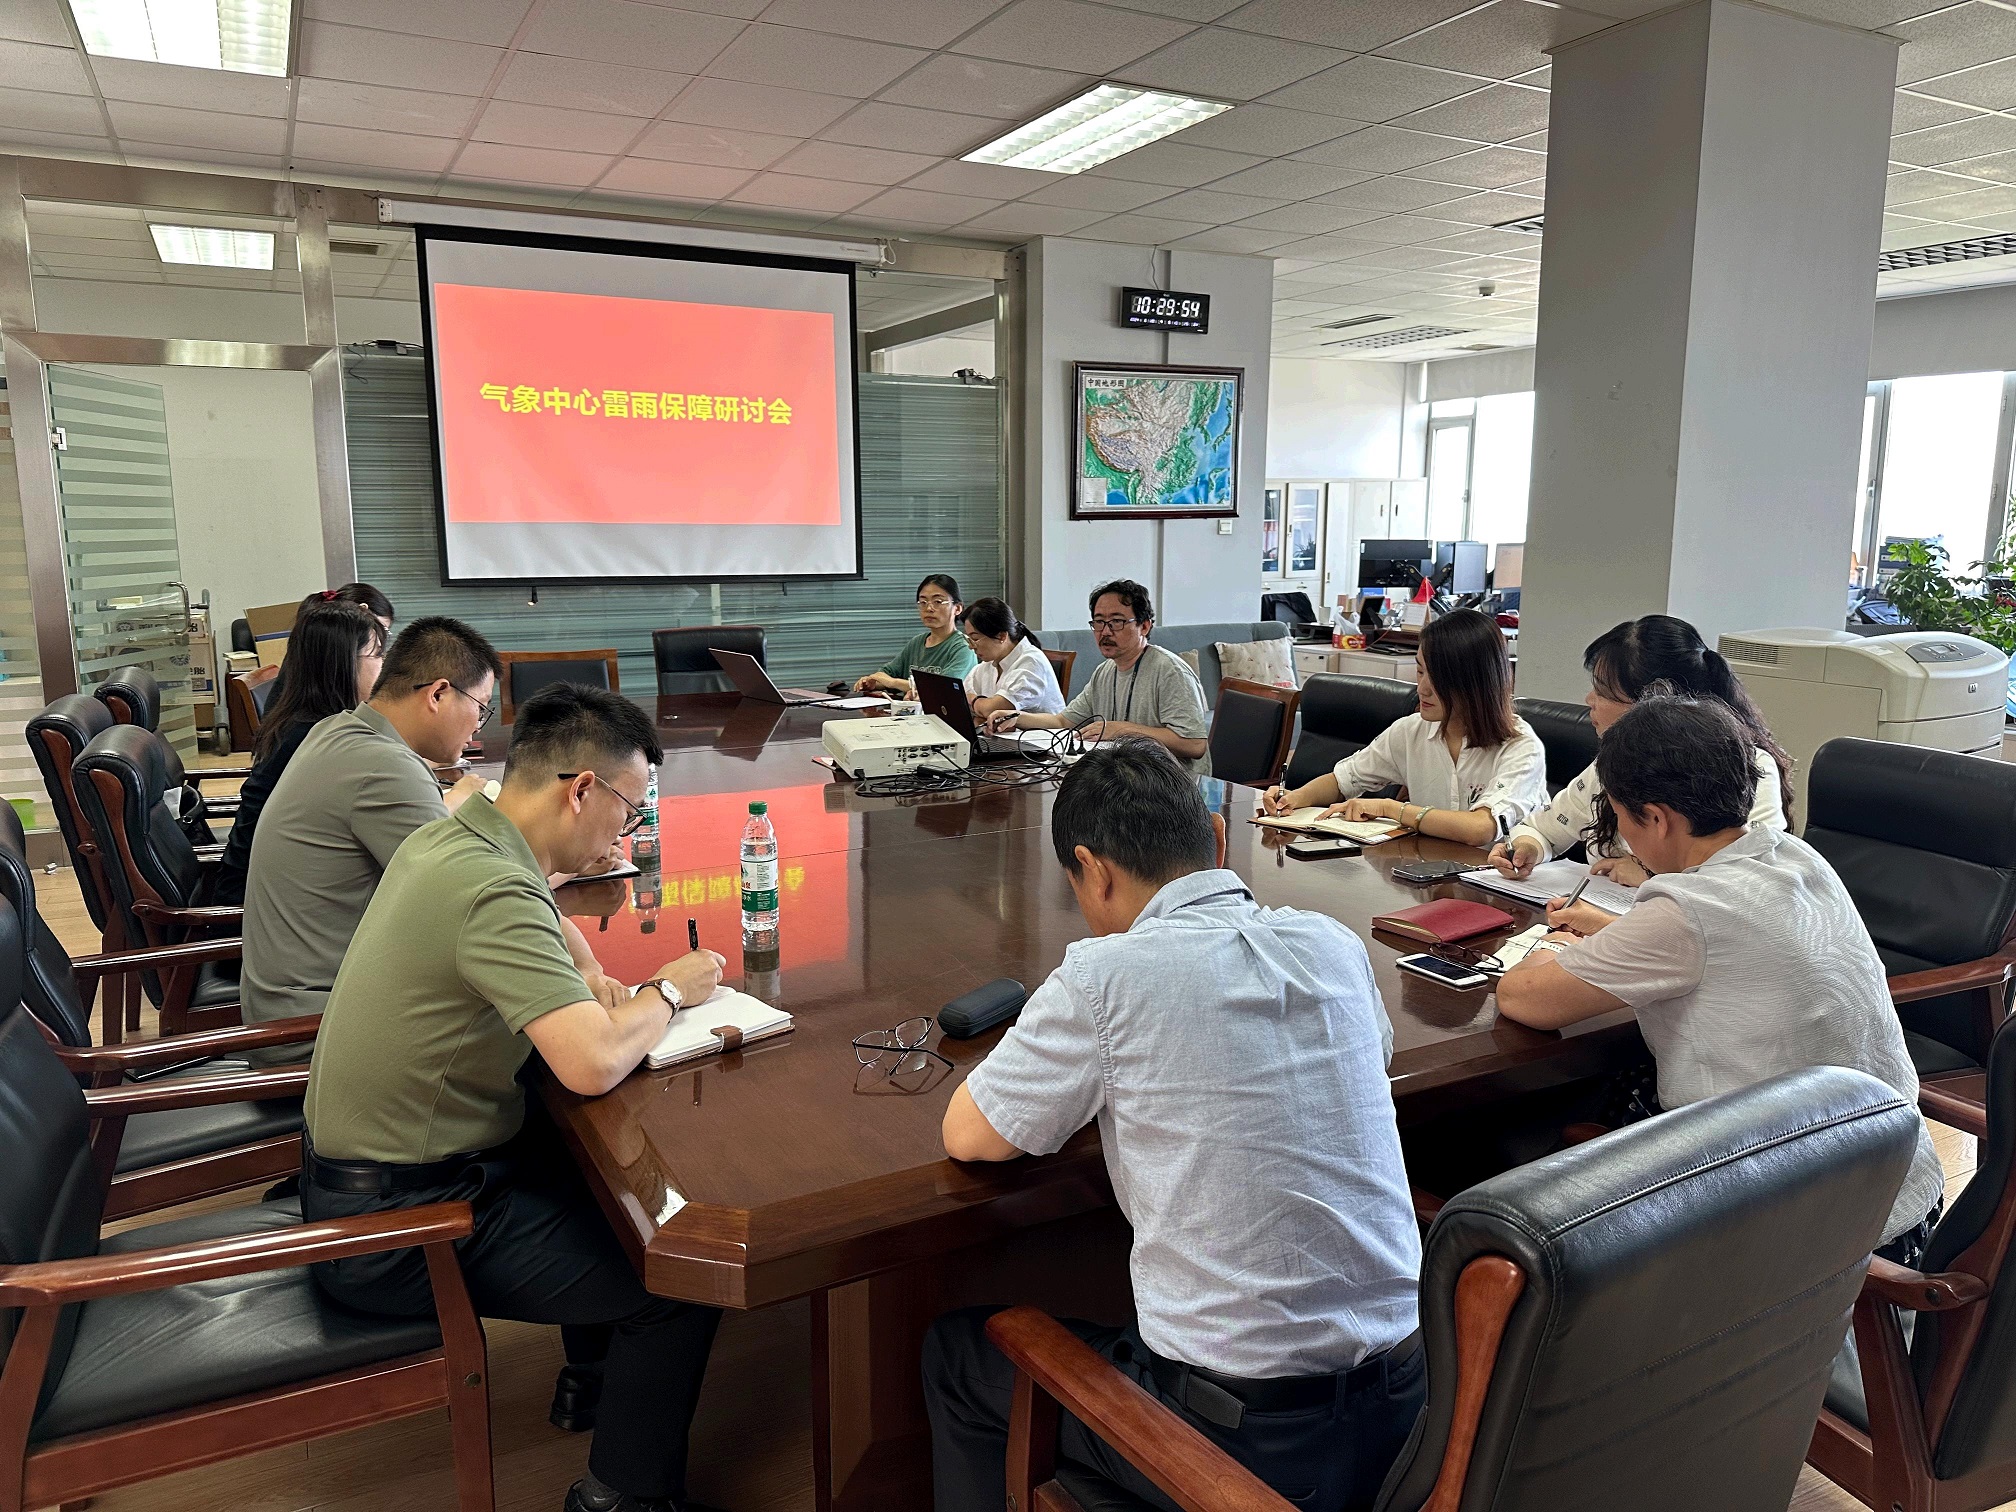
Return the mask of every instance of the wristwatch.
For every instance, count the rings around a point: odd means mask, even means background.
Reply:
[[[674,1014],[683,1006],[683,998],[676,986],[664,978],[654,977],[647,980],[644,986],[654,988],[658,991]]]
[[[1535,942],[1530,949],[1529,953],[1543,951],[1551,953],[1561,953],[1569,946],[1564,942],[1544,939],[1540,942]]]

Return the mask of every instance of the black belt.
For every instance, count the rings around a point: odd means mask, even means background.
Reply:
[[[1298,1378],[1244,1379],[1148,1354],[1149,1371],[1159,1392],[1214,1425],[1230,1430],[1239,1428],[1246,1412],[1283,1412],[1330,1404],[1339,1397],[1383,1381],[1389,1371],[1408,1363],[1422,1346],[1418,1329],[1398,1344],[1371,1357],[1348,1370],[1332,1374]]]
[[[452,1183],[472,1164],[497,1158],[498,1151],[479,1151],[456,1155],[436,1161],[412,1164],[398,1164],[369,1161],[332,1160],[316,1155],[305,1132],[303,1136],[303,1172],[307,1180],[327,1191],[379,1196]]]

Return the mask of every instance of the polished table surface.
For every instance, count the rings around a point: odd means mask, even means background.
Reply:
[[[1055,786],[988,787],[912,800],[863,798],[816,762],[818,726],[833,713],[712,698],[660,698],[659,721],[668,749],[660,777],[661,874],[561,889],[609,973],[635,982],[686,949],[686,919],[697,918],[702,942],[729,956],[728,978],[791,1011],[794,1032],[690,1067],[635,1074],[608,1096],[583,1100],[548,1081],[546,1099],[653,1292],[745,1308],[833,1287],[1112,1202],[1093,1127],[1050,1158],[965,1166],[943,1157],[939,1125],[953,1089],[1004,1030],[965,1043],[931,1040],[955,1067],[900,1086],[859,1067],[850,1040],[936,1009],[965,990],[1002,976],[1036,987],[1086,931],[1050,845],[1047,825]],[[1391,880],[1390,866],[1409,857],[1476,857],[1451,843],[1410,837],[1367,849],[1361,857],[1309,862],[1288,859],[1283,836],[1251,825],[1256,790],[1205,780],[1206,799],[1228,822],[1228,860],[1263,904],[1311,909],[1337,917],[1364,937],[1396,1036],[1391,1075],[1403,1125],[1510,1093],[1597,1074],[1629,1057],[1639,1042],[1627,1015],[1597,1021],[1566,1037],[1499,1021],[1488,991],[1459,992],[1396,970],[1412,943],[1370,930],[1372,916],[1437,895],[1473,894],[1531,922],[1531,910],[1456,883],[1421,889]],[[742,958],[739,948],[739,835],[752,799],[767,800],[779,836],[781,887],[780,963]]]

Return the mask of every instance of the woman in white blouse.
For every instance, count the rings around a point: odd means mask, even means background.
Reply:
[[[1755,704],[1720,653],[1708,648],[1692,624],[1668,615],[1651,615],[1617,625],[1586,647],[1584,661],[1592,683],[1585,700],[1599,738],[1649,691],[1718,701],[1729,709],[1751,740],[1758,779],[1749,824],[1781,831],[1789,829],[1792,813],[1789,758],[1775,741]],[[1534,867],[1590,838],[1601,785],[1594,762],[1548,804],[1511,830],[1489,858],[1502,873],[1517,878],[1529,875]],[[1608,846],[1590,845],[1591,870],[1630,887],[1644,882],[1649,874],[1619,837]]]
[[[1512,711],[1509,662],[1504,637],[1491,617],[1467,608],[1437,618],[1421,632],[1418,656],[1418,712],[1399,719],[1365,747],[1298,789],[1270,788],[1262,799],[1267,813],[1280,814],[1315,804],[1351,820],[1389,819],[1422,833],[1481,847],[1490,845],[1546,802],[1543,749],[1532,729]],[[1397,784],[1406,791],[1398,800],[1356,796]]]
[[[963,623],[965,639],[977,658],[977,665],[963,677],[963,684],[977,721],[1002,710],[1052,714],[1063,711],[1064,699],[1053,668],[1035,635],[1020,623],[1010,607],[999,597],[986,597],[967,607]]]

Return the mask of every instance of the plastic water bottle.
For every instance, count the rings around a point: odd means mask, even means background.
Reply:
[[[741,847],[742,930],[744,950],[775,950],[778,939],[778,849],[774,829],[767,813],[767,802],[759,801],[749,803],[749,819],[742,834]]]
[[[646,789],[639,807],[643,819],[631,840],[631,860],[646,871],[655,871],[659,864],[660,849],[659,828],[658,771],[656,765],[648,768]]]

